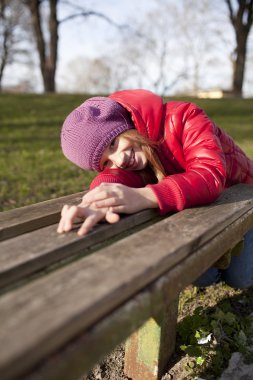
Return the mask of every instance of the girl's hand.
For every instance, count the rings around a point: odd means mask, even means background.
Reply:
[[[84,219],[84,221],[77,233],[80,236],[87,234],[92,228],[95,225],[100,221],[104,219],[110,223],[115,223],[119,221],[119,215],[118,215],[107,208],[103,208],[97,209],[91,206],[84,206],[81,204],[77,206],[73,206],[65,205],[62,210],[61,215],[61,219],[58,226],[57,232],[60,233],[67,232],[71,230],[76,219],[79,218]]]
[[[85,194],[82,200],[82,205],[87,205],[95,207],[97,209],[109,208],[111,212],[116,213],[126,213],[130,214],[144,209],[151,208],[158,208],[158,203],[156,197],[154,193],[151,189],[145,187],[143,188],[134,188],[119,184],[103,183],[98,186],[92,190]]]

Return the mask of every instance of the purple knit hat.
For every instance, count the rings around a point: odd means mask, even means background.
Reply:
[[[68,115],[64,122],[61,133],[61,145],[64,155],[75,164],[83,169],[90,170],[101,171],[100,162],[102,155],[106,147],[121,133],[130,129],[134,128],[127,110],[118,103],[112,99],[107,97],[93,97],[83,103]]]

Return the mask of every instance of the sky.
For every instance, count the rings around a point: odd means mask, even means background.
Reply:
[[[85,54],[93,56],[99,50],[105,48],[104,40],[112,38],[118,33],[117,29],[110,25],[105,21],[94,16],[86,19],[76,19],[74,26],[71,22],[71,28],[69,27],[70,23],[62,24],[61,28],[62,38],[60,50],[63,59],[67,58],[67,54],[65,54],[63,46],[67,46],[76,54],[80,53],[82,42],[85,47]],[[103,13],[119,24],[126,24],[135,14],[144,14],[155,8],[155,0],[84,0],[75,0],[76,4],[84,5],[89,10],[94,10]],[[61,7],[59,14],[59,19],[65,16],[70,8],[68,7]]]
[[[80,18],[60,24],[59,29],[59,37],[58,64],[56,80],[58,91],[69,91],[73,88],[74,78],[77,82],[79,77],[73,78],[74,70],[73,62],[81,59],[98,57],[104,54],[109,54],[110,48],[113,52],[113,47],[119,39],[119,30],[104,20],[97,17],[92,16],[85,19]],[[71,0],[72,3],[78,4],[89,9],[98,11],[103,13],[119,24],[126,24],[135,25],[137,21],[144,19],[146,14],[156,10],[157,0]],[[203,87],[229,87],[231,79],[231,66],[229,69],[228,57],[222,57],[219,61],[205,63],[200,54],[199,56],[200,71],[203,73],[201,78]],[[30,67],[23,67],[19,65],[14,65],[6,71],[6,80],[13,84],[20,78],[24,78],[28,76],[33,79],[33,83],[37,83],[36,90],[42,92],[42,85],[39,71],[34,67],[31,73]],[[169,69],[176,71],[183,64],[181,60],[185,59],[191,65],[189,56],[178,55],[178,57],[173,56],[173,48],[172,44],[177,42],[173,36],[173,31],[170,32],[170,15],[166,15],[166,21],[168,18],[168,36],[171,32],[171,62],[169,62]],[[251,31],[250,42],[250,68],[247,72],[244,91],[246,96],[253,96],[253,77],[250,73],[253,66],[253,34]],[[60,20],[67,16],[71,10],[68,1],[62,2],[60,0],[58,7],[58,18]],[[226,28],[224,34],[228,45],[233,43],[233,31],[231,27],[227,26],[221,21],[221,28]],[[225,14],[224,0],[212,0],[212,4],[216,3],[220,10],[221,20],[224,20]],[[150,35],[161,21],[163,20],[150,18]],[[174,6],[180,6],[183,0],[159,0]],[[148,70],[151,76],[155,75],[155,71],[152,67],[152,56],[150,56],[150,66]],[[82,76],[82,67],[76,75]],[[191,26],[192,32],[194,32],[194,22]],[[192,41],[192,47],[194,48],[194,41]],[[189,14],[191,18],[191,8]],[[194,33],[192,39],[195,40]],[[200,0],[192,0],[197,2]],[[191,19],[187,22],[191,23]]]
[[[74,23],[67,22],[62,24],[60,31],[61,36],[59,46],[59,60],[61,63],[58,73],[58,80],[66,74],[68,64],[76,57],[84,55],[91,58],[96,57],[108,51],[108,46],[112,45],[113,41],[117,41],[119,31],[115,27],[99,17],[92,16],[85,19],[81,18],[77,18]],[[85,5],[88,10],[94,10],[103,13],[108,16],[119,25],[124,25],[130,23],[132,19],[139,15],[141,17],[152,10],[156,4],[155,0],[75,0],[75,4]],[[59,19],[64,18],[69,11],[70,7],[62,7],[59,13]]]

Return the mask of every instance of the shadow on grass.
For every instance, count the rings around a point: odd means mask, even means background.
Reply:
[[[48,134],[48,136],[36,136],[17,137],[1,138],[1,142],[8,141],[9,145],[16,143],[22,143],[23,145],[28,144],[35,142],[37,142],[39,143],[47,141],[51,143],[58,143],[59,147],[60,145],[60,139],[58,135],[55,135],[55,133],[51,133],[53,134]],[[9,147],[7,146],[6,148],[8,149]],[[34,146],[33,149],[34,150],[35,150]]]
[[[49,120],[42,120],[44,119],[38,120],[37,119],[31,120],[27,120],[21,121],[23,120],[8,122],[2,123],[2,128],[8,128],[12,129],[17,128],[17,129],[30,128],[40,127],[41,128],[58,128],[60,131],[60,128],[63,123],[64,119],[63,118],[55,119],[56,118]]]

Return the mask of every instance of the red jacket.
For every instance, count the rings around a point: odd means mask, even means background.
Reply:
[[[159,157],[167,175],[161,182],[155,184],[152,176],[148,179],[139,178],[140,173],[132,173],[122,170],[107,170],[99,174],[91,184],[91,189],[102,182],[116,182],[135,187],[148,186],[154,191],[162,214],[172,211],[178,211],[188,207],[206,204],[215,200],[225,188],[238,183],[253,183],[253,163],[225,132],[216,126],[207,116],[204,111],[192,103],[173,101],[163,104],[162,98],[147,90],[125,90],[113,93],[110,97],[122,105],[130,112],[135,128],[142,134],[155,141],[161,141],[157,151]]]

